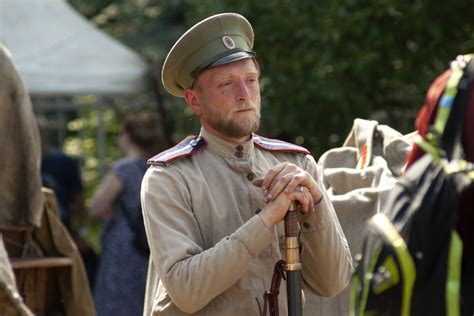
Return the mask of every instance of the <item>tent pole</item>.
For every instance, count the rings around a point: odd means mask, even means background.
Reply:
[[[105,175],[106,171],[105,160],[105,141],[104,120],[104,116],[102,107],[98,107],[98,121],[97,138],[99,165],[99,175],[100,179],[103,179]]]

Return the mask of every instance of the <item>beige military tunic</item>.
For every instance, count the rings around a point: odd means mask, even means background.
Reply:
[[[145,175],[142,185],[142,202],[145,226],[151,251],[151,260],[144,311],[144,315],[259,315],[256,297],[262,302],[263,293],[269,289],[275,263],[283,256],[283,222],[273,229],[268,229],[257,214],[264,206],[262,189],[254,186],[251,181],[257,177],[263,178],[272,166],[285,161],[294,163],[310,173],[322,188],[316,164],[312,156],[298,153],[264,149],[255,145],[256,134],[251,140],[239,145],[221,139],[201,129],[201,137],[207,142],[206,146],[165,166],[152,166]],[[352,267],[352,262],[347,242],[326,192],[324,197],[314,213],[303,216],[300,221],[302,250],[301,254],[303,287],[321,296],[334,296],[348,284]],[[281,315],[287,315],[285,282],[281,283],[279,299]]]

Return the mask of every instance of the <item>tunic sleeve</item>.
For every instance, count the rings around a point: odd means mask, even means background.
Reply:
[[[300,221],[302,250],[301,255],[301,260],[303,265],[302,276],[306,287],[319,296],[332,297],[336,295],[340,292],[348,285],[352,271],[352,260],[348,244],[338,219],[336,213],[320,177],[318,167],[312,156],[307,155],[303,164],[303,168],[311,174],[318,184],[324,196],[322,200],[315,208],[314,213],[304,215]]]

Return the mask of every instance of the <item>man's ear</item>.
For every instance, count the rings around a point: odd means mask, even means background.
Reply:
[[[187,89],[184,94],[184,98],[186,102],[191,109],[196,115],[200,115],[202,111],[200,102],[199,101],[196,90],[191,89]]]

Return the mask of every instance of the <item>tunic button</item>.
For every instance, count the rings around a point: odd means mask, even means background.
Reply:
[[[309,223],[305,222],[303,224],[304,228],[308,229],[312,227],[311,226]]]
[[[251,180],[255,179],[255,174],[251,172],[247,174],[247,178],[249,181],[253,181]]]
[[[236,150],[235,155],[237,158],[242,158],[244,155],[243,151],[237,151]]]
[[[239,144],[240,145],[238,145],[234,148],[236,148],[235,156],[238,158],[242,158],[244,154],[243,151],[243,146]]]

